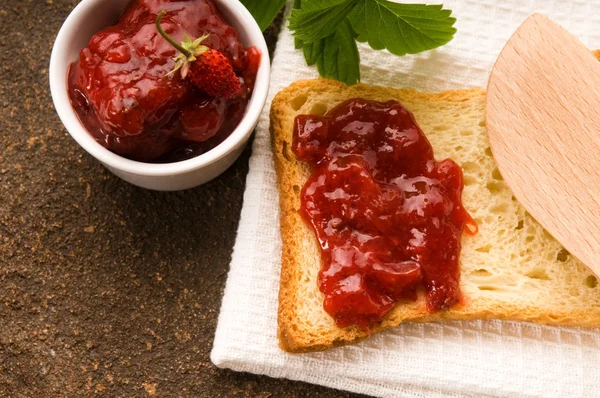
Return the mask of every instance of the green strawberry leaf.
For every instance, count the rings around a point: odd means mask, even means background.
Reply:
[[[262,31],[266,30],[271,23],[285,4],[287,0],[240,0],[253,16]]]
[[[290,21],[289,28],[294,31],[294,36],[298,39],[306,43],[315,42],[331,35],[340,27],[357,4],[356,0],[331,0],[327,1],[317,0],[303,0],[300,7],[293,9],[289,21]]]
[[[308,65],[316,65],[321,76],[338,80],[352,85],[360,81],[360,61],[356,41],[367,42],[375,50],[387,49],[392,53],[398,55],[412,54],[438,47],[450,41],[457,30],[453,26],[456,20],[451,15],[452,11],[443,9],[441,5],[403,4],[385,0],[294,0],[289,26],[294,31],[295,47],[302,50]],[[251,11],[261,26],[266,28],[284,4],[286,0],[241,0]]]
[[[301,43],[304,55],[308,65],[312,65],[316,64],[320,76],[341,81],[349,85],[357,83],[360,79],[360,60],[355,38],[356,35],[348,21],[343,21],[331,35],[311,43]]]
[[[366,42],[374,49],[380,50],[385,48],[392,53],[398,55],[413,54],[438,47],[450,41],[456,31],[453,25],[457,19],[450,16],[452,11],[443,9],[441,5],[404,4],[383,0],[356,0],[356,5],[348,15],[354,31],[358,33],[357,41]]]
[[[294,41],[295,49],[302,49],[303,47],[303,42],[298,37],[294,37]],[[296,9],[300,9],[301,7],[301,0],[294,0],[293,9],[292,11]]]

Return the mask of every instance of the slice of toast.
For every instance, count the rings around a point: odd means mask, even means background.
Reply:
[[[318,79],[296,82],[276,95],[271,108],[272,142],[280,196],[281,230],[283,245],[278,320],[278,333],[281,349],[291,352],[316,351],[355,342],[368,336],[368,332],[355,327],[339,328],[323,308],[324,295],[318,290],[317,277],[321,263],[319,247],[313,231],[299,216],[300,192],[310,172],[308,165],[296,159],[291,150],[294,117],[300,114],[322,114],[347,99],[358,98],[380,101],[397,100],[413,113],[417,122],[432,144],[436,159],[451,158],[463,167],[464,176],[463,205],[479,224],[479,233],[474,236],[463,235],[460,262],[461,274],[460,285],[464,298],[463,302],[446,311],[428,313],[422,296],[415,302],[403,302],[396,305],[381,322],[372,328],[371,333],[395,326],[404,321],[424,322],[445,320],[496,319],[522,320],[557,325],[600,326],[600,290],[596,279],[586,267],[571,255],[535,221],[515,199],[495,165],[486,135],[484,118],[485,92],[477,89],[445,92],[435,94],[363,85],[348,86],[335,81]]]

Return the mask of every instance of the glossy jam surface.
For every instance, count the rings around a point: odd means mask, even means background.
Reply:
[[[293,150],[297,158],[312,164],[312,174],[302,189],[300,214],[313,228],[321,245],[322,263],[318,284],[325,296],[324,307],[340,327],[352,325],[368,328],[377,322],[400,300],[417,300],[417,288],[424,287],[428,310],[434,311],[448,308],[460,300],[459,271],[460,237],[467,223],[476,231],[476,225],[461,204],[463,182],[462,169],[451,160],[436,161],[430,144],[410,113],[399,103],[392,101],[382,103],[353,98],[341,104],[323,116],[301,115],[295,118]]]
[[[80,59],[71,65],[68,78],[71,103],[85,127],[98,142],[113,152],[135,160],[164,162],[182,160],[204,153],[222,142],[235,128],[244,114],[260,62],[260,52],[254,48],[246,49],[238,39],[237,31],[227,23],[211,0],[132,0],[116,24],[96,33],[80,54]],[[204,44],[223,53],[230,61],[242,84],[242,93],[230,100],[209,97],[176,74],[165,77],[174,67],[173,57],[178,53],[168,42],[159,35],[155,26],[156,15],[163,9],[168,11],[162,22],[163,29],[177,41],[182,41],[185,33],[194,38],[209,34]]]

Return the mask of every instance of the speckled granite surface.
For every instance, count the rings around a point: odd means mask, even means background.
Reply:
[[[53,109],[48,86],[48,63],[54,37],[67,14],[78,2],[74,0],[3,0],[0,4],[0,25],[3,31],[0,52],[0,397],[82,397],[86,396],[181,397],[351,397],[350,394],[294,382],[217,370],[208,359],[242,201],[249,150],[223,176],[203,187],[184,192],[161,193],[142,190],[119,180],[83,151],[66,133]],[[270,43],[274,45],[274,30],[268,34]]]

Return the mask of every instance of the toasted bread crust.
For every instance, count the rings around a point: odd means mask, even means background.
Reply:
[[[464,104],[472,109],[481,110],[482,115],[485,102],[485,91],[477,89],[450,91],[432,94],[408,90],[362,85],[348,86],[332,80],[317,79],[296,82],[276,95],[271,106],[271,127],[272,146],[279,190],[281,234],[283,245],[278,317],[278,334],[280,346],[285,351],[298,353],[323,350],[333,347],[354,343],[369,336],[369,332],[355,327],[339,328],[329,319],[318,320],[323,324],[317,327],[310,324],[311,320],[303,319],[304,306],[315,305],[316,299],[307,304],[307,296],[320,298],[321,307],[323,295],[318,291],[316,278],[307,283],[307,268],[314,276],[318,270],[320,258],[314,259],[318,244],[313,232],[302,219],[297,211],[300,205],[299,193],[310,172],[309,166],[297,160],[291,150],[293,121],[296,114],[324,111],[323,102],[330,108],[350,98],[362,98],[380,101],[392,99],[405,103],[410,111],[410,104],[418,104],[422,107],[442,107],[452,103],[458,109]],[[427,313],[423,297],[415,302],[400,303],[370,330],[371,334],[396,326],[405,321],[420,322],[431,322],[447,320],[502,319],[531,321],[544,324],[600,327],[600,309],[590,304],[567,309],[532,303],[512,303],[506,300],[489,297],[483,299],[465,294],[463,302],[446,311]],[[321,308],[319,317],[328,317]],[[306,286],[312,286],[313,291],[308,292]],[[310,102],[314,98],[318,100],[314,103]]]

